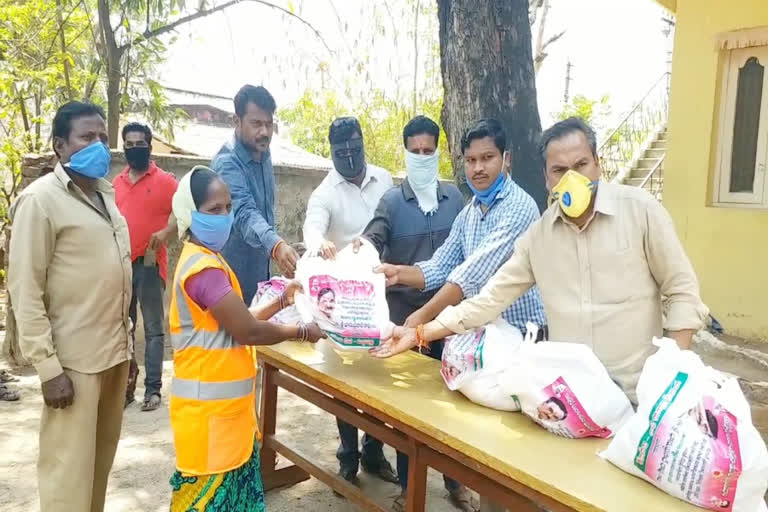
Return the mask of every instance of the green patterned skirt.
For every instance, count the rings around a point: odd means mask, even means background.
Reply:
[[[264,493],[260,470],[260,461],[258,451],[258,442],[256,441],[251,458],[242,466],[234,470],[224,473],[205,476],[184,476],[177,470],[171,478],[170,483],[172,487],[171,512],[265,512]]]

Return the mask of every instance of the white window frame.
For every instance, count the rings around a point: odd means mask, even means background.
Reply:
[[[765,179],[766,169],[768,165],[768,46],[759,46],[726,50],[723,72],[720,107],[720,119],[717,145],[717,161],[715,171],[714,204],[724,206],[735,206],[751,208],[768,208],[768,180]],[[732,147],[739,71],[751,57],[757,57],[765,68],[758,137],[756,165],[753,192],[730,192]]]

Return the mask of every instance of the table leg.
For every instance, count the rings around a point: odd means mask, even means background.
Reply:
[[[427,467],[421,456],[418,444],[412,438],[409,442],[411,449],[411,453],[409,456],[408,479],[408,485],[406,497],[406,512],[425,512],[426,489]]]
[[[274,375],[278,370],[272,366],[265,363],[262,369],[262,383],[260,412],[261,410],[260,425],[261,433],[264,439],[275,434],[276,426],[277,394],[277,386],[274,380]],[[262,471],[265,480],[275,472],[276,468],[276,455],[274,449],[263,442],[260,455]]]
[[[276,467],[276,453],[274,448],[267,440],[274,437],[276,429],[276,418],[278,389],[275,377],[280,370],[264,362],[262,378],[260,429],[264,440],[260,452],[263,486],[265,491],[288,485],[292,485],[308,479],[310,475],[299,467],[294,465],[278,469]]]

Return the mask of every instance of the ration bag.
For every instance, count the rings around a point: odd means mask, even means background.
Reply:
[[[268,303],[280,297],[285,291],[287,286],[291,281],[282,277],[274,277],[271,279],[257,284],[257,291],[251,303],[251,307]],[[293,304],[278,312],[269,319],[270,322],[286,325],[295,325],[301,322],[302,318]]]
[[[445,340],[442,356],[441,374],[448,388],[462,393],[471,401],[483,406],[504,411],[520,411],[520,405],[517,400],[505,392],[500,385],[501,374],[510,367],[523,339],[522,333],[517,329],[500,318],[494,322],[483,327],[460,335],[451,336]]]
[[[372,270],[380,264],[378,253],[369,242],[363,241],[358,253],[354,253],[351,244],[338,252],[335,260],[326,260],[318,256],[304,255],[297,264],[296,277],[303,286],[304,292],[295,296],[296,307],[304,322],[315,322],[340,349],[366,349],[379,346],[382,338],[386,339],[391,334],[393,326],[389,320],[389,312],[385,294],[385,276]]]
[[[680,349],[674,340],[663,338],[652,341],[660,349],[645,362],[637,387],[638,411],[619,432],[601,456],[628,473],[644,479],[671,495],[695,505],[711,510],[725,512],[755,512],[765,510],[764,495],[768,486],[768,453],[764,442],[752,423],[750,409],[737,381],[705,365],[693,351]]]
[[[610,438],[631,415],[633,410],[627,397],[610,377],[606,369],[591,349],[585,344],[548,341],[534,344],[535,332],[530,329],[515,358],[515,366],[503,373],[502,388],[510,395],[514,395],[520,403],[522,412],[545,429],[557,435],[568,438],[596,437],[601,438]]]

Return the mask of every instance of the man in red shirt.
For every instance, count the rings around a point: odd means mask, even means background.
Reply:
[[[145,336],[145,394],[142,411],[156,410],[161,404],[162,367],[164,352],[164,315],[163,298],[167,276],[167,261],[166,240],[176,229],[176,223],[172,213],[172,198],[177,188],[177,182],[172,174],[165,172],[150,160],[152,133],[148,126],[138,123],[130,123],[123,128],[122,135],[125,154],[128,165],[113,181],[117,206],[127,221],[130,236],[133,267],[133,295],[130,307],[130,316],[135,329],[137,314],[137,302],[141,307]],[[126,405],[134,400],[130,386],[126,398]]]

